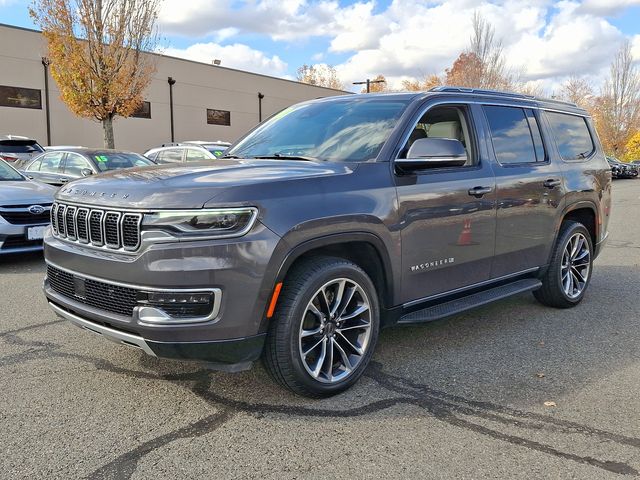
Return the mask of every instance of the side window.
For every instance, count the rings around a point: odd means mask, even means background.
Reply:
[[[460,141],[467,153],[467,161],[464,166],[473,166],[476,162],[476,157],[474,151],[470,125],[468,121],[467,111],[464,107],[452,106],[438,106],[427,111],[418,122],[412,131],[406,144],[400,153],[400,158],[405,158],[412,144],[417,140],[425,138],[436,138],[451,139]]]
[[[589,157],[595,151],[595,146],[585,118],[578,116],[552,112],[545,112],[550,124],[561,157],[565,160],[577,160]]]
[[[483,108],[490,128],[492,141],[496,157],[499,163],[503,165],[543,162],[545,160],[544,149],[537,121],[531,110],[516,107],[484,106]]]
[[[69,175],[78,177],[82,176],[82,169],[89,169],[93,170],[88,162],[82,156],[75,154],[69,153],[66,160],[64,169],[64,173]]]
[[[186,161],[188,162],[192,162],[201,161],[209,159],[209,157],[203,151],[196,149],[188,149],[187,152]]]
[[[54,153],[46,154],[42,159],[40,168],[40,172],[49,173],[58,173],[59,171],[61,161],[64,156],[64,152],[56,152]]]
[[[39,171],[42,160],[43,159],[38,159],[30,164],[26,169],[26,171]]]
[[[167,150],[160,151],[157,156],[157,162],[162,164],[171,163],[178,163],[182,162],[182,158],[183,150],[181,149],[165,149]]]

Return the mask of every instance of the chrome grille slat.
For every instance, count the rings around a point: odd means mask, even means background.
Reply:
[[[102,209],[94,209],[87,207],[72,205],[56,202],[52,207],[51,213],[52,219],[52,231],[55,237],[71,242],[83,244],[91,247],[103,249],[131,253],[139,249],[141,242],[141,225],[143,217],[142,213]]]
[[[71,240],[77,240],[76,231],[76,216],[77,208],[73,206],[67,206],[65,210],[65,221],[67,237]]]
[[[78,240],[82,243],[89,243],[88,218],[89,210],[86,208],[79,208],[76,215],[77,228],[76,235]]]
[[[54,234],[57,234],[57,210],[58,204],[54,203],[50,211],[51,222],[52,230]]]
[[[67,237],[66,236],[65,219],[65,211],[66,209],[65,205],[59,204],[57,210],[57,219],[58,235],[63,238]]]

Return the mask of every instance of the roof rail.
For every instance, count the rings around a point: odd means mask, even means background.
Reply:
[[[428,90],[431,92],[442,92],[463,93],[479,95],[498,96],[508,98],[518,99],[535,100],[566,105],[571,107],[580,108],[576,103],[553,99],[541,98],[533,95],[529,95],[511,92],[500,91],[496,90],[480,89],[464,87],[437,86]]]

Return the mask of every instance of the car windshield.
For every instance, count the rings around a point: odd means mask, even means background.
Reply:
[[[112,170],[135,167],[154,165],[154,162],[138,154],[122,152],[93,152],[90,156],[100,172]]]
[[[0,181],[21,181],[26,179],[14,169],[5,163],[4,161],[0,160]]]
[[[35,142],[27,140],[7,140],[3,141],[0,141],[0,151],[8,153],[36,153],[45,151]]]
[[[284,158],[289,157],[298,157],[331,161],[367,161],[375,158],[395,127],[399,118],[407,107],[408,101],[355,97],[338,100],[297,105],[286,109],[272,117],[252,132],[233,148],[226,151],[224,155],[245,158],[268,157]]]

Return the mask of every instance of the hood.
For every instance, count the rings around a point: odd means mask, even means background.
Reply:
[[[329,176],[350,173],[354,170],[352,164],[323,162],[284,160],[258,160],[254,159],[240,160],[224,159],[185,165],[160,165],[149,167],[120,170],[91,177],[87,177],[71,182],[59,190],[56,196],[57,200],[89,205],[147,209],[152,208],[200,208],[226,189],[247,185],[289,181],[294,179]]]
[[[0,181],[0,206],[15,205],[25,205],[50,204],[53,202],[53,198],[56,188],[45,184],[33,181],[26,180],[24,181]]]

